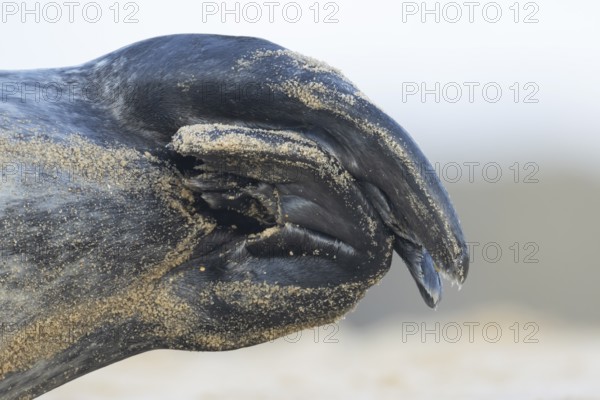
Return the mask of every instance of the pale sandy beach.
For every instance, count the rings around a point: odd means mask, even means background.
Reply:
[[[364,330],[347,327],[343,320],[337,332],[331,327],[304,331],[300,337],[290,336],[276,342],[226,353],[194,353],[170,351],[155,351],[141,355],[95,372],[42,396],[40,400],[161,399],[329,399],[487,399],[599,399],[600,386],[597,379],[600,370],[600,331],[564,324],[549,318],[531,318],[531,313],[494,309],[486,319],[484,311],[466,313],[447,320],[418,320],[380,324]]]

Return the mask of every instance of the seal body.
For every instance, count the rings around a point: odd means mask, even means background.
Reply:
[[[466,247],[455,213],[440,183],[418,167],[429,164],[410,137],[335,69],[264,40],[207,35],[175,35],[140,42],[78,67],[47,70],[0,72],[3,95],[0,104],[0,238],[0,398],[30,398],[95,369],[146,350],[161,348],[196,350],[228,350],[261,343],[307,327],[332,322],[348,312],[388,270],[394,249],[404,258],[428,305],[436,305],[441,291],[438,270],[462,283],[466,275]]]

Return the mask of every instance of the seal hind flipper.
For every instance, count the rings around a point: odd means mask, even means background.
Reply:
[[[0,104],[0,145],[12,149],[0,152],[0,160],[10,163],[35,160],[67,167],[71,163],[106,174],[107,179],[29,183],[18,170],[0,188],[0,227],[13,234],[0,237],[0,252],[7,248],[8,262],[0,266],[0,319],[14,325],[14,333],[0,343],[0,397],[10,399],[36,396],[80,375],[141,351],[158,348],[225,350],[263,342],[312,325],[331,321],[350,309],[389,266],[395,237],[407,240],[408,247],[397,248],[407,262],[419,260],[406,250],[423,250],[424,263],[408,265],[429,306],[436,303],[439,273],[462,284],[469,268],[466,243],[450,200],[427,160],[405,130],[371,102],[337,70],[261,39],[203,35],[176,35],[139,42],[78,67],[30,71],[0,72],[0,82],[51,83],[93,91],[79,90],[58,103],[27,101],[12,95]],[[33,247],[36,263],[17,258],[30,240],[53,249],[47,256]],[[113,157],[118,149],[135,154],[132,158]],[[115,257],[104,249],[125,246]],[[79,215],[65,213],[67,202]]]

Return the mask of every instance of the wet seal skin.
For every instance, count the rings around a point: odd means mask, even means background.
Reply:
[[[202,351],[228,350],[262,343],[302,329],[334,321],[346,314],[389,269],[394,250],[402,257],[428,306],[435,307],[441,296],[441,276],[462,285],[468,271],[468,254],[460,225],[448,196],[411,137],[334,68],[261,39],[210,35],[172,35],[136,43],[78,67],[25,71],[0,71],[0,84],[11,89],[0,103],[0,349],[0,399],[31,399],[90,371],[145,351],[162,348]],[[70,89],[67,96],[27,96],[27,89],[48,87]]]

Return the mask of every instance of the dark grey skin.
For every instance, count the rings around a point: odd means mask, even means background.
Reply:
[[[261,39],[207,35],[176,35],[151,39],[123,48],[79,67],[45,70],[1,72],[0,131],[0,228],[0,323],[0,399],[32,398],[95,369],[148,350],[164,348],[204,351],[233,349],[258,344],[303,328],[334,321],[352,308],[368,288],[388,272],[393,249],[403,258],[426,303],[433,308],[441,297],[440,274],[462,285],[468,270],[467,246],[451,202],[424,155],[406,132],[365,97],[337,71]]]

